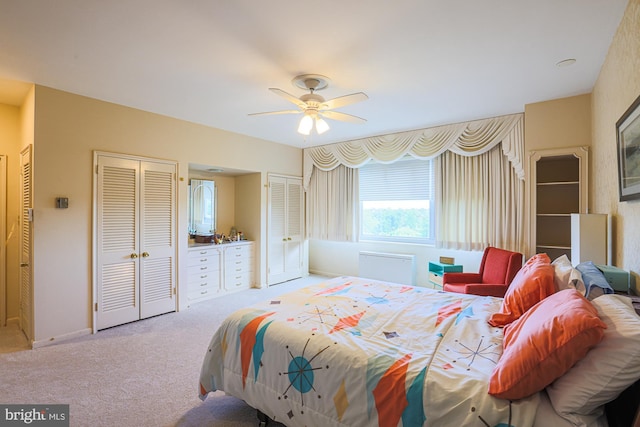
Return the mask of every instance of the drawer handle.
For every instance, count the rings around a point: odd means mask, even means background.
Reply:
[[[203,275],[201,275],[200,278],[203,279],[207,278],[209,276],[205,274]]]
[[[201,295],[207,294],[209,292],[205,290],[206,291],[201,291]]]
[[[236,264],[242,264],[242,261],[236,261]]]
[[[236,269],[237,272],[239,272],[243,270],[239,268],[240,269]]]
[[[239,279],[243,276],[236,276],[236,279]]]
[[[207,253],[207,251],[201,251],[200,254],[202,255],[206,255]]]
[[[200,270],[206,270],[209,268],[207,266],[204,266],[200,267]]]
[[[205,258],[202,258],[201,257],[200,262],[205,262],[209,259]]]
[[[203,283],[201,283],[200,286],[207,286],[207,283],[205,282]]]

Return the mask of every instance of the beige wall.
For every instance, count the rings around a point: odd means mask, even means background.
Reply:
[[[246,175],[235,177],[236,187],[234,203],[235,207],[235,224],[237,231],[241,231],[245,237],[250,240],[254,240],[255,236],[259,234],[261,230],[266,230],[266,213],[267,207],[266,202],[267,198],[266,189],[262,184],[261,177],[259,174],[250,174]],[[258,217],[251,214],[253,212],[261,212],[262,216]],[[230,227],[227,227],[226,232],[227,234]]]
[[[614,264],[632,272],[636,277],[636,284],[640,273],[640,201],[619,202],[619,196],[615,123],[640,94],[640,0],[630,0],[629,4],[609,50],[593,91],[592,100],[593,129],[591,198],[595,212],[612,213],[614,222],[614,245],[613,256]]]
[[[582,95],[525,105],[525,146],[526,152],[537,150],[579,146],[591,146],[591,94]]]
[[[187,280],[180,267],[180,259],[186,259],[187,239],[187,190],[189,162],[255,172],[259,178],[252,181],[259,195],[268,171],[300,176],[302,172],[301,149],[273,143],[76,95],[36,85],[35,105],[34,185],[34,258],[35,342],[68,337],[84,332],[92,326],[92,210],[93,150],[104,151],[175,160],[179,162],[178,196],[179,203],[178,216],[180,235],[178,259],[179,287]],[[259,270],[257,276],[260,283],[266,283],[265,242],[266,229],[258,229],[253,239],[257,242]],[[221,208],[221,226],[231,227],[228,212],[235,210],[235,196],[223,199],[232,201]],[[57,196],[69,197],[69,209],[55,209],[54,202]],[[259,224],[264,213],[254,212],[254,223]],[[183,298],[179,306],[186,306]]]

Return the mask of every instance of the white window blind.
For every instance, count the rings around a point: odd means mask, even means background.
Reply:
[[[359,168],[360,236],[361,240],[376,240],[423,243],[434,243],[434,178],[432,161],[408,158],[389,164],[371,162]]]
[[[371,162],[359,169],[360,177],[360,201],[404,200],[433,200],[433,185],[432,160],[407,159],[389,164]]]

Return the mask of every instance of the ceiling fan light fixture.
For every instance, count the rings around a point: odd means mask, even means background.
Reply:
[[[296,106],[298,110],[283,110],[248,114],[252,116],[280,114],[304,114],[299,123],[297,132],[306,136],[310,135],[314,127],[317,134],[323,134],[331,128],[324,118],[354,123],[366,123],[365,119],[349,114],[332,110],[366,100],[368,96],[362,92],[354,93],[326,100],[315,92],[328,87],[329,79],[325,76],[314,74],[304,74],[295,77],[292,81],[293,85],[310,92],[297,97],[277,88],[269,88],[269,90],[285,99]]]
[[[305,135],[309,135],[311,130],[313,126],[313,121],[312,117],[306,114],[305,114],[301,120],[299,124],[298,131],[301,134]]]
[[[323,119],[319,117],[315,120],[316,130],[318,134],[322,134],[328,130],[330,129],[330,128],[327,122]]]

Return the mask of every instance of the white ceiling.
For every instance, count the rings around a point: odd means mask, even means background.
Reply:
[[[285,0],[18,0],[0,0],[0,79],[34,83],[293,146],[303,147],[520,112],[525,104],[591,92],[628,0],[327,0],[320,2]],[[300,136],[296,131],[299,115],[247,116],[251,113],[287,109],[294,106],[267,89],[274,86],[298,96],[305,92],[291,84],[292,77],[305,73],[323,74],[331,78],[331,86],[319,93],[327,99],[361,91],[368,94],[369,100],[337,110],[368,119],[364,125],[330,121],[331,129],[325,135]],[[21,92],[0,81],[0,102],[18,104]],[[557,67],[556,62],[572,57],[578,61],[570,67]]]

